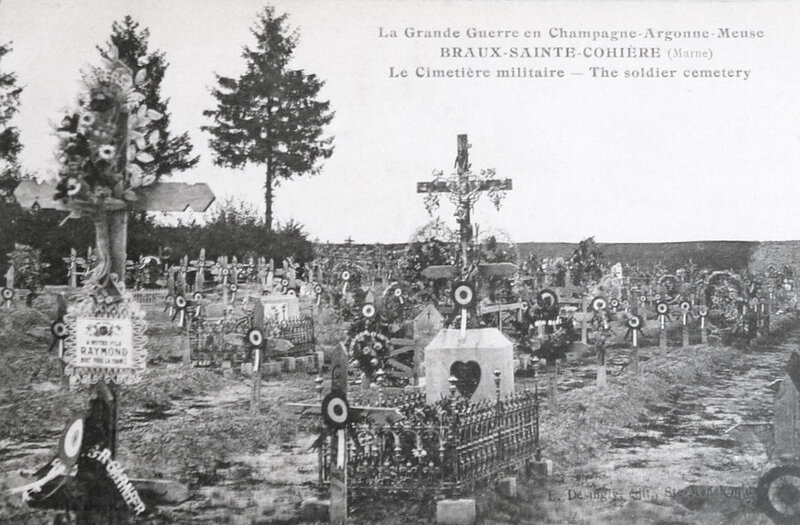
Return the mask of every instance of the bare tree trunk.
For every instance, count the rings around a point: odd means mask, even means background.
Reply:
[[[94,220],[98,263],[93,272],[92,280],[101,285],[111,273],[115,273],[121,282],[124,280],[127,255],[127,232],[128,210],[116,210],[110,212],[100,211],[95,215]]]
[[[97,284],[102,284],[105,280],[111,270],[111,240],[107,213],[101,209],[93,216],[96,238],[96,248],[97,264],[92,272],[91,281]]]
[[[272,231],[272,227],[273,213],[272,209],[273,193],[273,175],[271,166],[268,162],[265,189],[265,203],[266,207],[265,212],[265,225],[268,231]]]
[[[110,247],[111,255],[111,272],[116,274],[120,283],[124,283],[127,258],[127,242],[128,222],[129,212],[125,210],[111,212],[109,219],[109,230],[111,243]]]

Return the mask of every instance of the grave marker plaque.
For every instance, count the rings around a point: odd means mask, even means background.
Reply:
[[[120,300],[111,303],[101,302],[96,303],[88,297],[70,306],[64,319],[69,334],[64,343],[65,374],[82,383],[89,383],[113,381],[122,384],[133,384],[138,382],[146,368],[147,356],[145,332],[146,328],[145,313],[126,291]]]
[[[111,369],[118,368],[130,369],[136,366],[133,348],[133,331],[131,319],[77,318],[76,323],[76,347],[75,358],[72,364],[74,367]]]

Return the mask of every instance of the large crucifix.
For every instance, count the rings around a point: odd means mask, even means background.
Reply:
[[[462,266],[465,270],[469,267],[468,252],[469,244],[472,240],[471,210],[483,192],[497,193],[512,190],[512,179],[494,179],[494,170],[482,170],[480,176],[476,176],[472,173],[469,158],[469,151],[470,145],[466,134],[459,134],[457,138],[457,155],[454,166],[456,170],[448,179],[441,179],[441,172],[436,173],[436,178],[431,182],[417,182],[417,193],[425,193],[432,197],[435,202],[435,194],[446,193],[449,199],[456,207],[455,215],[459,224],[459,238],[462,249]]]
[[[512,179],[494,179],[494,170],[482,170],[480,176],[476,176],[472,173],[469,158],[470,145],[466,134],[459,134],[457,138],[457,156],[455,162],[456,172],[446,179],[441,179],[441,171],[432,182],[417,182],[417,193],[425,193],[431,196],[444,192],[456,207],[456,215],[459,225],[459,238],[462,250],[462,273],[466,274],[470,270],[469,251],[469,244],[472,240],[471,210],[483,192],[495,193],[512,190]],[[517,267],[510,263],[478,264],[479,271],[486,276],[511,276],[517,271]],[[423,269],[423,275],[434,279],[454,276],[457,270],[450,266],[435,265]],[[500,206],[498,198],[496,205]]]

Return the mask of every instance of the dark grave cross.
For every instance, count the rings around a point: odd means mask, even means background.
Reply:
[[[38,182],[24,179],[14,191],[18,203],[23,207],[37,209],[51,209],[88,214],[94,222],[97,252],[97,264],[90,279],[93,285],[87,292],[94,300],[76,302],[74,351],[76,355],[67,371],[81,381],[92,382],[95,399],[92,410],[96,409],[102,413],[103,431],[111,458],[116,457],[119,387],[117,382],[138,382],[141,374],[146,367],[146,349],[144,345],[146,324],[141,316],[135,315],[136,307],[127,311],[127,299],[121,296],[117,282],[124,283],[127,254],[128,217],[131,211],[206,211],[214,200],[214,196],[207,184],[161,183],[137,189],[134,199],[104,199],[99,205],[83,199],[64,201],[57,197],[57,181]],[[132,189],[128,175],[129,149],[130,141],[128,108],[120,104],[117,116],[115,142],[120,144],[114,169],[122,188]],[[103,356],[89,356],[79,353],[90,336],[97,346],[126,348],[132,358],[118,367],[109,367]],[[109,523],[109,519],[97,518],[79,519],[77,523]],[[113,67],[127,69],[118,59]],[[139,114],[148,108],[140,105]],[[102,329],[104,336],[96,334]],[[87,495],[91,496],[94,491],[89,490]]]
[[[330,434],[330,446],[327,450],[330,467],[328,473],[330,485],[329,522],[333,525],[341,525],[347,522],[347,472],[348,452],[347,442],[350,429],[343,426],[335,430],[327,429]],[[347,426],[360,422],[367,418],[372,422],[379,425],[391,425],[404,418],[397,408],[361,406],[351,406],[347,403]],[[340,407],[346,403],[348,384],[348,355],[344,344],[340,343],[331,350],[331,394],[345,400],[345,403],[338,403]],[[330,420],[330,412],[325,418],[325,400],[321,403],[288,403],[288,407],[299,415],[323,416],[323,419]],[[319,397],[321,397],[323,380],[320,375],[316,380]],[[320,479],[322,479],[325,459],[321,451]],[[323,449],[325,440],[319,439],[320,449]],[[326,432],[323,426],[322,432]]]
[[[249,341],[252,347],[252,373],[253,381],[251,401],[251,410],[255,413],[260,413],[261,407],[261,394],[262,370],[263,362],[266,357],[264,350],[268,347],[266,336],[266,330],[264,308],[263,302],[256,298],[250,297],[252,303],[254,308],[253,312],[252,329],[248,337]]]
[[[459,226],[459,238],[462,249],[462,264],[464,269],[469,268],[468,253],[468,246],[472,239],[471,211],[483,192],[494,191],[507,191],[512,189],[512,179],[477,178],[471,172],[471,165],[469,161],[469,151],[470,145],[466,134],[459,134],[457,138],[457,156],[455,162],[456,172],[445,180],[438,180],[417,183],[417,193],[424,193],[429,195],[444,193],[456,207],[456,215]]]
[[[687,347],[690,345],[689,328],[689,320],[693,317],[691,313],[691,309],[692,307],[690,301],[683,301],[680,306],[681,312],[682,345],[682,347]]]
[[[331,524],[335,525],[344,524],[347,520],[347,433],[343,429],[331,434],[331,445],[330,449],[332,456],[330,464],[330,498],[329,519]],[[331,373],[331,385],[332,391],[338,391],[345,397],[347,392],[347,375],[348,359],[344,347],[340,345],[334,349],[332,354]]]
[[[204,183],[195,184],[177,183],[159,183],[152,186],[141,188],[137,200],[130,203],[129,210],[136,211],[183,212],[189,209],[199,212],[205,212],[213,202],[215,197],[208,185]],[[37,182],[33,180],[22,180],[15,190],[15,196],[21,207],[39,209],[51,209],[63,211],[71,211],[63,201],[55,199],[56,191],[56,181]],[[107,395],[100,396],[109,402],[109,411],[112,421],[109,426],[112,434],[110,443],[116,443],[117,386],[113,383],[108,383]],[[111,447],[112,453],[116,450]]]
[[[698,310],[698,313],[700,320],[701,344],[708,344],[708,333],[707,322],[708,309],[705,305],[701,305]]]
[[[15,268],[11,263],[4,277],[5,279],[5,286],[2,292],[2,302],[6,308],[11,308],[11,302],[14,295],[15,273]],[[8,321],[11,320],[7,317]]]

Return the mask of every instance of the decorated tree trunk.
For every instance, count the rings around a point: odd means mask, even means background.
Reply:
[[[92,218],[95,228],[98,263],[92,274],[93,281],[102,281],[111,274],[115,274],[120,281],[124,280],[127,255],[127,236],[128,210],[100,211]]]
[[[74,304],[67,316],[68,322],[85,327],[70,330],[70,345],[67,372],[83,382],[95,382],[95,398],[92,403],[92,410],[102,412],[102,426],[95,431],[104,437],[103,444],[113,459],[116,454],[118,381],[134,382],[146,363],[146,352],[143,348],[143,321],[137,305],[120,296],[123,291],[127,256],[127,229],[130,204],[138,199],[135,190],[152,184],[157,179],[147,166],[154,158],[144,150],[158,141],[158,135],[142,136],[144,126],[162,115],[143,106],[141,102],[144,98],[134,87],[145,79],[143,71],[135,76],[119,59],[117,50],[112,48],[104,68],[95,68],[83,74],[84,88],[75,111],[66,113],[56,130],[60,140],[58,158],[61,164],[56,199],[63,201],[74,216],[89,216],[95,227],[97,263],[92,270],[85,293],[95,299],[106,297],[104,301],[89,300],[84,296]],[[128,369],[96,375],[79,362],[77,337],[87,332],[86,323],[108,323],[117,320],[132,327],[130,354],[138,353],[139,359],[129,365]],[[86,507],[77,513],[77,524],[114,523],[127,521],[127,510],[111,503],[116,493],[99,501],[94,499],[110,486],[98,462],[86,460],[83,477],[97,478],[98,486],[80,495]],[[116,327],[115,331],[123,332],[124,328]]]

